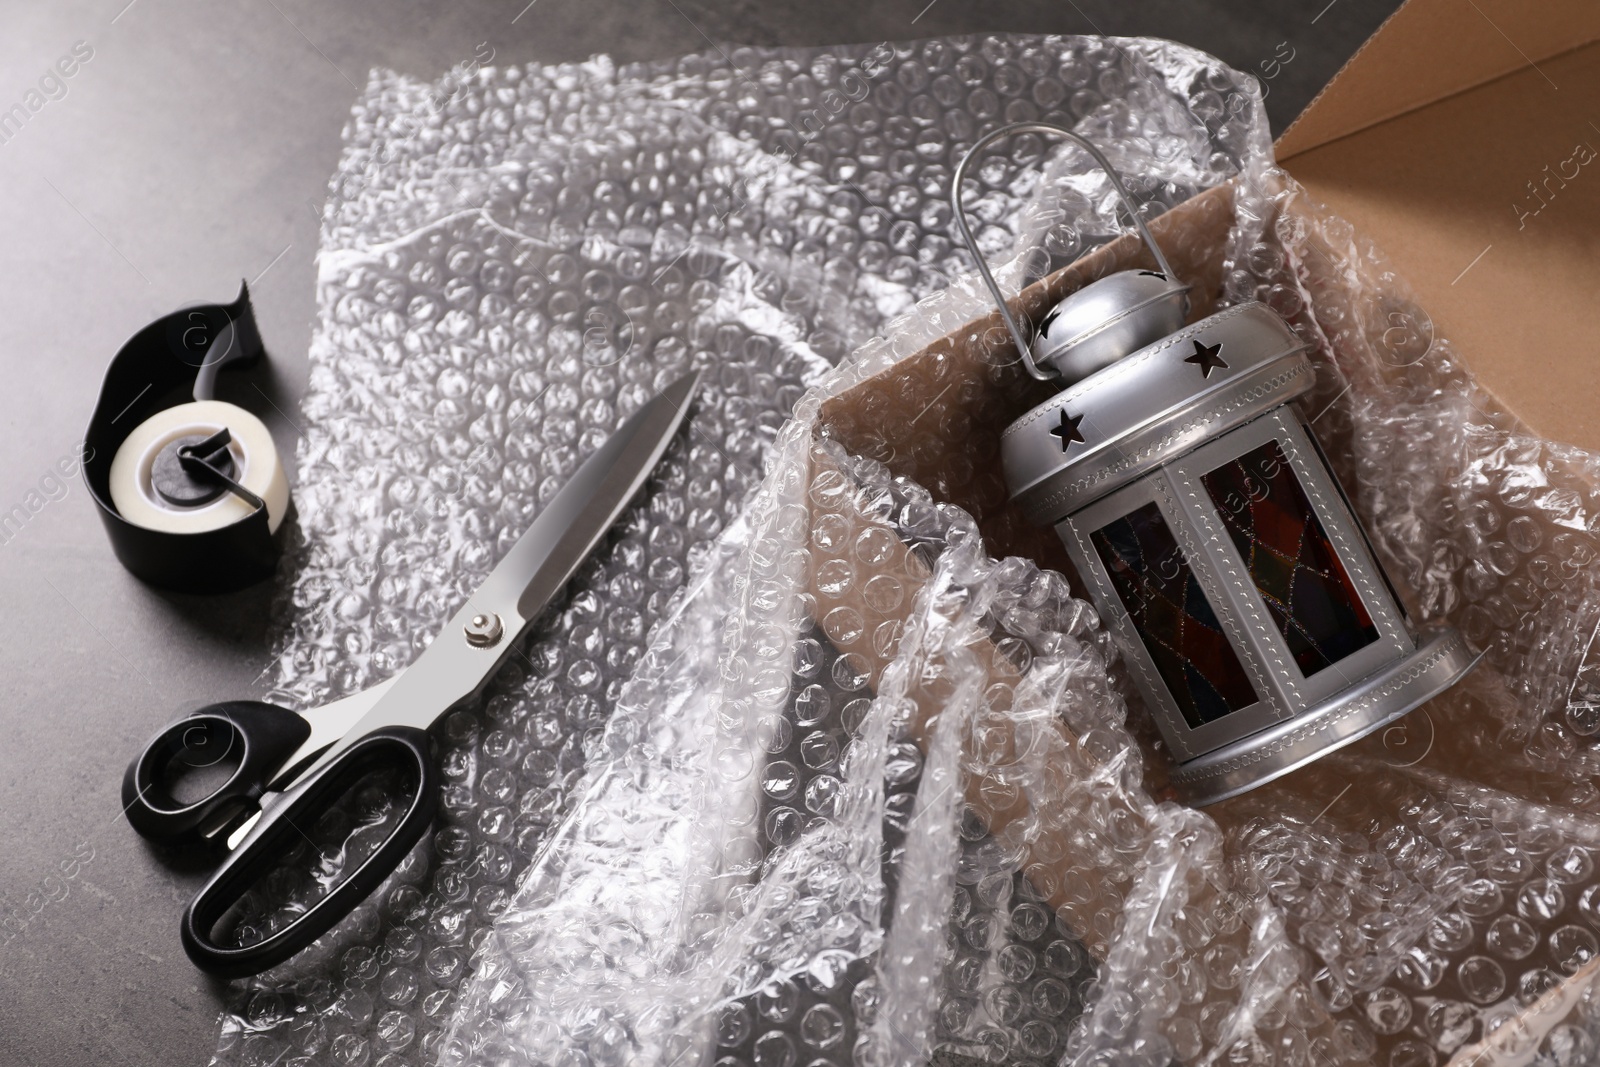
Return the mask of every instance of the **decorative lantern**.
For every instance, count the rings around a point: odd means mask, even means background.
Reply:
[[[1054,526],[1115,640],[1175,762],[1170,779],[1185,800],[1201,807],[1247,791],[1382,727],[1446,689],[1473,667],[1476,658],[1453,629],[1414,631],[1296,401],[1313,386],[1305,345],[1272,310],[1258,302],[1241,303],[1186,326],[1188,293],[1151,237],[1114,168],[1092,144],[1061,126],[1029,122],[1003,127],[978,140],[954,172],[952,202],[959,227],[1030,373],[1062,390],[1005,429],[1002,465],[1012,498],[1033,521]],[[1077,141],[1105,171],[1159,268],[1112,273],[1065,298],[1043,317],[1030,346],[973,241],[962,209],[962,183],[968,164],[987,144],[1017,132],[1053,132]]]

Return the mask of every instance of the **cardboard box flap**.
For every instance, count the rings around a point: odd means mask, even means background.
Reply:
[[[1600,313],[1600,113],[1591,106],[1600,96],[1600,6],[1558,2],[1510,11],[1502,0],[1411,0],[1341,74],[1324,99],[1280,143],[1279,159],[1313,198],[1353,224],[1356,233],[1375,242],[1416,297],[1430,342],[1442,337],[1502,404],[1540,435],[1600,453]],[[1411,86],[1407,107],[1394,97],[1384,118],[1382,100],[1396,86]],[[1474,62],[1476,83],[1451,93],[1446,89]],[[1510,72],[1482,79],[1510,62],[1491,54],[1497,47],[1514,58]],[[1490,23],[1491,19],[1532,58],[1526,61]]]
[[[1600,38],[1600,5],[1588,0],[1543,0],[1536,4],[1510,0],[1409,0],[1381,26],[1276,142],[1279,161],[1518,70],[1543,65],[1545,60]],[[1558,81],[1545,88],[1557,92]]]

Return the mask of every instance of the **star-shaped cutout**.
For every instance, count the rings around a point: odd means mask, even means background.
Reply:
[[[1222,347],[1222,343],[1206,346],[1196,339],[1192,342],[1194,346],[1194,353],[1184,359],[1184,362],[1193,363],[1201,369],[1203,378],[1208,378],[1211,370],[1218,368],[1227,369],[1229,365],[1221,359],[1219,354]]]
[[[1051,434],[1057,436],[1061,439],[1064,454],[1072,443],[1086,441],[1079,428],[1084,415],[1069,416],[1063,408],[1060,413],[1060,425],[1050,430]]]
[[[1060,308],[1056,307],[1040,322],[1039,329],[1039,335],[1042,337],[1048,337],[1049,328],[1060,315]]]

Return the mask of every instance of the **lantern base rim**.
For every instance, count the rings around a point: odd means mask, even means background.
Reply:
[[[1424,632],[1413,651],[1330,699],[1289,719],[1175,767],[1170,781],[1184,802],[1201,808],[1252,790],[1385,727],[1451,686],[1474,667],[1479,659],[1456,630],[1445,628]]]

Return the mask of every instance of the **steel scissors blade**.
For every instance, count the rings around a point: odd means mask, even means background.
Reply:
[[[124,811],[136,830],[151,839],[178,842],[228,841],[230,853],[184,913],[181,932],[186,953],[201,970],[232,977],[257,973],[293,956],[333,926],[391,873],[431,824],[438,803],[439,773],[428,750],[427,730],[448,712],[480,693],[526,628],[551,602],[642,488],[682,423],[701,379],[697,371],[675,381],[633,415],[584,462],[414,663],[390,680],[302,715],[270,704],[239,700],[211,705],[163,729],[128,767],[123,786]],[[313,824],[353,786],[379,769],[397,769],[418,785],[393,832],[337,885],[291,922],[250,945],[225,947],[213,938],[217,923],[282,857],[306,838],[300,826]],[[190,768],[210,762],[234,767],[225,783],[193,803],[178,800],[165,782],[176,760]]]

